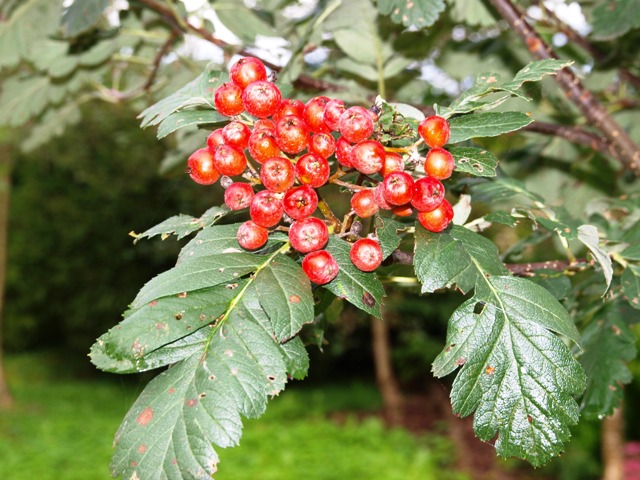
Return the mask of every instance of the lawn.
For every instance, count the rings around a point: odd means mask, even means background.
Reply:
[[[266,414],[258,420],[247,421],[240,448],[218,450],[221,461],[216,480],[272,480],[303,479],[307,480],[378,479],[428,480],[442,478],[442,469],[447,467],[446,459],[451,458],[451,447],[444,438],[433,435],[417,438],[402,430],[387,430],[374,415],[361,415],[378,407],[379,401],[376,389],[369,385],[359,384],[310,388],[299,382],[271,402]],[[111,441],[121,419],[143,386],[117,378],[81,379],[65,373],[53,354],[10,356],[6,362],[16,406],[14,410],[0,415],[0,480],[104,480],[109,478],[108,465],[112,451]],[[341,412],[340,418],[346,418],[340,425],[332,419],[331,412]],[[447,478],[460,478],[448,473]]]

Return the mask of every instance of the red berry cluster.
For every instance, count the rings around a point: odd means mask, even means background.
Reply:
[[[214,92],[214,105],[220,113],[233,118],[227,125],[212,132],[207,139],[207,147],[196,151],[188,158],[188,172],[193,180],[204,185],[214,184],[220,177],[241,177],[247,181],[226,181],[225,204],[232,210],[249,209],[250,220],[242,224],[237,233],[238,242],[245,249],[254,250],[263,246],[274,229],[287,230],[291,247],[305,255],[302,266],[309,279],[316,284],[327,284],[337,275],[339,267],[334,257],[324,249],[330,234],[327,222],[313,216],[321,201],[317,190],[328,182],[344,186],[352,192],[350,214],[363,218],[371,217],[381,209],[391,210],[397,216],[410,216],[416,209],[418,221],[428,230],[438,232],[445,229],[453,217],[452,207],[444,197],[445,189],[440,181],[449,177],[455,167],[452,155],[441,147],[448,142],[449,126],[446,120],[435,115],[420,122],[418,133],[431,149],[424,160],[425,176],[416,179],[414,174],[406,172],[403,157],[376,140],[377,113],[359,106],[347,107],[342,100],[318,96],[305,103],[295,99],[283,98],[277,86],[268,80],[266,68],[258,58],[244,57],[230,68],[230,81],[219,86]],[[372,238],[358,238],[352,245],[350,256],[355,266],[364,271],[373,271],[382,263],[383,255],[379,242]],[[356,173],[358,178],[353,185],[338,179],[349,173]],[[284,218],[288,226],[280,225]]]

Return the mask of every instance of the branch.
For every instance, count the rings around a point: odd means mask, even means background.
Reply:
[[[608,113],[604,107],[582,83],[570,68],[563,68],[555,77],[556,81],[564,92],[567,98],[575,104],[592,126],[600,130],[606,138],[615,148],[615,158],[626,168],[632,171],[636,176],[640,176],[640,150],[628,135]],[[558,58],[551,48],[527,22],[523,15],[510,0],[488,0],[496,9],[501,16],[521,38],[534,58],[539,59],[545,59]]]
[[[598,151],[607,156],[616,157],[617,153],[614,147],[606,139],[579,127],[574,127],[536,121],[523,128],[522,131],[525,131],[560,137],[565,139],[575,144],[584,145],[594,150]]]
[[[540,262],[536,262],[517,264],[510,263],[504,265],[513,275],[523,277],[534,276],[537,270],[549,270],[566,273],[571,272],[581,271],[593,264],[586,259],[577,259],[573,262],[566,260],[555,260]],[[398,249],[391,254],[390,258],[385,261],[385,265],[394,264],[413,265],[414,254],[410,252],[406,252]]]

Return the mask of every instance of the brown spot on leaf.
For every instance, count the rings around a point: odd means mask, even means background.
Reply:
[[[206,392],[203,392],[198,395],[200,399],[202,399],[206,397],[207,396]]]
[[[464,357],[458,357],[460,358],[456,359],[455,363],[457,366],[461,366],[465,364],[467,361],[468,360]]]
[[[158,303],[158,302],[159,301],[155,300],[149,303],[150,308],[151,307],[155,307]]]
[[[292,295],[289,297],[289,301],[292,303],[296,304],[300,303],[301,299],[301,297],[297,295]]]
[[[365,305],[369,307],[372,307],[376,305],[376,301],[374,297],[369,292],[365,292],[362,297],[362,300]]]
[[[608,387],[610,391],[614,392],[618,389],[613,385],[609,385]]]
[[[238,368],[234,367],[230,369],[232,370],[230,371],[233,376],[236,376],[238,373]]]
[[[187,292],[183,292],[179,294],[178,293],[178,298],[186,298],[187,296]]]
[[[175,388],[173,387],[172,387],[168,389],[168,393],[171,394],[173,394],[175,392]]]
[[[138,448],[138,452],[142,454],[144,454],[147,450],[147,446],[145,444],[141,444]]]
[[[620,328],[615,325],[613,325],[612,324],[611,329],[616,336],[621,334],[621,332]]]
[[[137,462],[136,461],[132,461],[131,464],[132,467],[136,467],[137,466]]]
[[[174,316],[176,320],[181,320],[183,318],[183,314],[181,313],[176,313]]]
[[[197,399],[190,399],[186,401],[185,404],[188,407],[192,407],[196,405],[197,405],[198,401]]]
[[[268,380],[272,382],[276,380],[276,377],[272,375],[270,375],[266,378],[268,378]]]
[[[156,323],[156,329],[161,330],[164,328],[165,324],[164,324],[160,322]]]
[[[533,421],[533,419],[531,415],[528,415],[527,417],[527,421],[530,423],[534,422]]]
[[[493,375],[495,372],[495,368],[492,366],[488,365],[485,369],[485,374],[489,375]]]
[[[177,459],[175,458],[173,458],[171,462],[173,465],[177,465]]]
[[[150,423],[154,416],[154,412],[152,408],[151,407],[147,407],[139,414],[136,420],[136,421],[139,425],[144,426],[148,425]]]

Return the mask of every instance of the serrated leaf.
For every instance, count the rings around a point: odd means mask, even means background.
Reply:
[[[176,92],[144,110],[138,117],[141,119],[141,128],[145,128],[149,126],[157,125],[173,113],[183,108],[204,106],[209,108],[214,109],[213,100],[213,91],[222,83],[226,80],[227,75],[215,70],[207,70],[195,79],[184,86]]]
[[[624,391],[622,385],[629,383],[633,377],[625,363],[636,357],[635,337],[620,314],[616,304],[606,306],[582,332],[582,340],[584,351],[580,361],[587,375],[587,386],[581,401],[581,408],[585,416],[592,418],[601,418],[607,415],[611,415],[623,398]]]
[[[111,466],[113,475],[128,478],[209,478],[217,468],[218,458],[212,444],[222,447],[236,446],[241,436],[241,416],[252,418],[263,414],[268,398],[283,390],[287,377],[304,378],[308,367],[308,358],[301,341],[296,338],[286,341],[298,332],[303,324],[313,321],[313,299],[309,282],[299,265],[281,253],[282,249],[268,256],[251,255],[257,259],[251,276],[237,282],[235,287],[226,293],[215,287],[207,290],[196,289],[170,298],[161,296],[131,314],[140,316],[136,321],[127,319],[109,333],[117,348],[107,348],[104,340],[92,348],[92,361],[102,367],[112,362],[119,371],[127,365],[114,353],[122,351],[130,362],[143,366],[176,363],[149,383],[123,421],[114,441],[116,451]],[[165,322],[185,321],[194,323],[191,330],[184,326],[173,334],[153,327],[154,320]],[[134,337],[140,345],[159,348],[137,355],[126,348]],[[171,312],[180,307],[184,310],[182,319],[171,318]],[[200,269],[203,258],[183,264]],[[217,257],[233,258],[238,254],[228,253]],[[209,306],[199,312],[202,302],[209,302]],[[199,317],[214,310],[205,321]],[[193,333],[181,337],[186,330]]]
[[[591,252],[601,268],[606,282],[606,288],[603,296],[606,294],[611,284],[613,276],[613,267],[611,259],[605,250],[599,245],[600,241],[598,233],[598,229],[594,226],[585,224],[578,227],[578,240],[582,242]]]
[[[140,234],[135,234],[134,244],[145,238],[151,238],[155,236],[160,235],[163,240],[172,235],[176,235],[178,240],[196,231],[204,228],[210,226],[229,213],[229,210],[225,207],[215,206],[205,211],[202,216],[197,218],[187,215],[181,214],[169,218]]]
[[[490,213],[484,216],[485,220],[491,223],[496,223],[508,226],[512,228],[518,225],[520,219],[515,217],[508,212],[502,210],[498,210]]]
[[[545,76],[550,75],[554,75],[560,70],[573,64],[575,62],[566,60],[554,59],[544,59],[531,62],[516,74],[512,81],[505,83],[500,86],[500,90],[506,91],[518,96],[520,95],[518,91],[524,83],[539,81]]]
[[[461,142],[469,139],[483,137],[492,137],[518,130],[531,123],[533,120],[530,116],[520,112],[482,112],[453,118],[449,120],[451,133],[449,143],[453,144]]]
[[[369,67],[371,71],[376,70],[377,63],[380,58],[386,58],[383,49],[382,39],[378,33],[375,10],[369,0],[351,0],[340,4],[328,17],[324,24],[325,30],[333,35],[335,41],[343,52],[353,60]],[[359,75],[365,78],[366,71]]]
[[[381,319],[381,309],[382,300],[385,295],[384,287],[374,272],[363,272],[353,265],[350,258],[350,252],[351,244],[332,235],[325,249],[333,255],[340,268],[338,275],[324,287],[335,295],[348,301],[362,310]]]
[[[439,16],[445,9],[445,5],[444,0],[424,0],[420,1],[402,0],[377,0],[377,7],[381,14],[385,15],[389,15],[394,22],[400,23],[406,27],[414,27],[419,29],[431,26],[438,20]]]
[[[453,156],[456,166],[456,171],[460,172],[469,173],[476,176],[488,177],[492,177],[496,175],[496,170],[498,163],[497,157],[490,152],[484,149],[472,147],[452,147],[448,149]]]
[[[497,248],[490,240],[463,227],[455,225],[443,233],[431,233],[416,223],[414,266],[416,275],[422,286],[422,293],[430,292],[455,285],[461,291],[466,293],[475,288],[476,294],[485,293],[486,288],[485,275],[505,275],[507,271],[499,257]]]
[[[498,455],[524,458],[535,466],[540,466],[563,450],[563,444],[570,436],[569,426],[577,422],[579,415],[578,406],[572,396],[583,392],[585,384],[584,373],[560,338],[549,331],[550,326],[569,334],[572,339],[577,338],[577,331],[566,311],[545,289],[523,278],[511,277],[489,277],[486,281],[490,286],[491,298],[486,301],[473,297],[455,311],[450,321],[447,337],[447,347],[436,359],[433,366],[434,374],[441,377],[462,366],[454,382],[451,396],[454,412],[463,416],[474,413],[474,429],[479,438],[489,441],[498,433],[495,445]]]
[[[394,102],[388,104],[393,107],[396,111],[406,118],[410,118],[418,121],[419,122],[425,119],[424,113],[415,107],[411,105],[403,103],[392,103]]]
[[[181,128],[193,125],[199,126],[204,124],[211,125],[219,124],[227,122],[230,119],[214,110],[185,110],[173,113],[164,119],[158,126],[157,137],[159,139],[163,138]]]
[[[477,26],[486,27],[495,25],[496,20],[483,3],[479,0],[448,0],[449,5],[452,18],[457,22],[463,22],[471,26]]]
[[[629,260],[636,261],[640,261],[640,243],[636,243],[628,246],[620,253],[621,256]]]
[[[472,191],[476,199],[489,200],[498,200],[520,195],[534,202],[544,203],[544,198],[537,194],[528,190],[523,182],[516,179],[505,177],[500,178],[496,178],[491,181],[481,183],[472,187]]]
[[[387,217],[376,216],[374,222],[375,232],[383,252],[383,259],[385,259],[397,249],[401,242],[401,238],[398,234],[398,231],[404,230],[409,227],[404,224]]]
[[[627,300],[632,307],[640,310],[640,266],[629,264],[621,276],[622,288],[623,292],[627,299]]]
[[[109,4],[109,0],[77,0],[63,9],[61,20],[61,25],[65,36],[70,37],[74,37],[94,26],[99,21]]]
[[[216,0],[212,5],[218,17],[224,26],[228,28],[233,33],[246,42],[251,43],[255,41],[257,35],[261,35],[271,37],[277,37],[278,33],[267,23],[251,9],[246,7],[243,3],[235,0]]]
[[[601,2],[595,6],[592,12],[592,27],[591,38],[598,40],[611,40],[626,34],[629,30],[640,27],[640,0],[619,0],[611,1]]]

